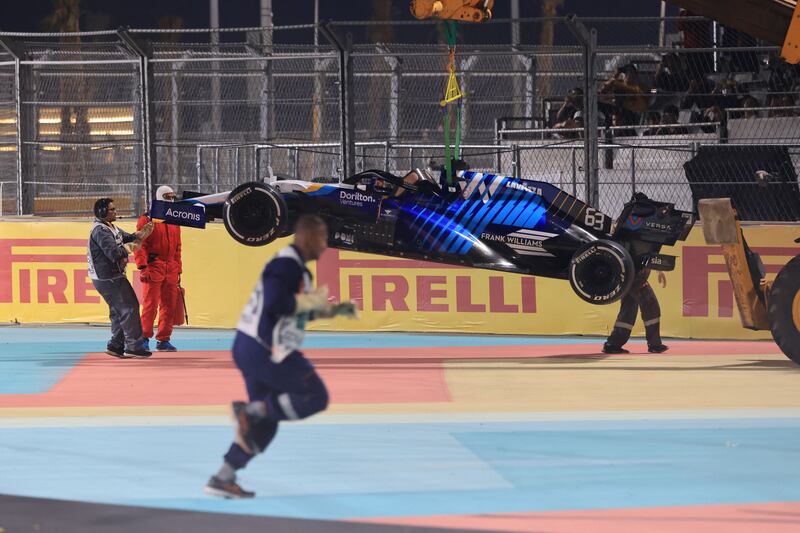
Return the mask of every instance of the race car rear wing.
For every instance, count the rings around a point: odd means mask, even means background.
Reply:
[[[621,240],[633,240],[662,245],[672,246],[679,240],[686,240],[696,218],[693,213],[675,209],[673,204],[651,200],[645,194],[637,193],[631,201],[626,203],[617,221],[613,236]]]

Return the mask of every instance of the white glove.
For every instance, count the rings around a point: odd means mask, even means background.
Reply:
[[[355,303],[351,301],[347,301],[332,305],[328,308],[319,312],[317,316],[320,318],[332,318],[338,316],[344,316],[351,319],[358,318],[357,309]]]
[[[328,301],[328,286],[321,286],[323,287],[318,287],[312,292],[297,294],[296,297],[296,307],[295,314],[299,314],[312,311],[323,311],[329,308],[330,304]]]
[[[149,220],[140,230],[135,233],[136,236],[139,241],[142,241],[148,237],[152,232],[154,228],[154,224],[152,220]]]

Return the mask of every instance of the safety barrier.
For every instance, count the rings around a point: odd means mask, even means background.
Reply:
[[[334,331],[413,331],[544,335],[569,334],[606,335],[613,324],[619,306],[592,306],[574,296],[566,281],[533,277],[334,250],[328,250],[314,268],[317,282],[328,285],[333,296],[357,301],[362,317],[358,320],[315,321],[311,329]],[[90,222],[38,221],[0,222],[0,322],[65,324],[107,322],[107,310],[86,274],[86,245]],[[667,274],[667,287],[663,289],[651,280],[661,304],[663,334],[671,337],[756,339],[769,337],[769,333],[742,330],[721,250],[705,244],[701,228],[695,227],[686,242],[663,251],[678,256],[676,270]],[[183,284],[185,288],[190,326],[233,328],[266,260],[286,243],[285,239],[262,248],[250,248],[235,243],[220,224],[212,223],[204,230],[183,229]],[[792,257],[800,253],[800,247],[793,241],[800,233],[798,225],[747,225],[744,230],[751,247],[761,254],[768,276],[773,276]],[[128,271],[135,288],[141,288],[133,264]],[[119,226],[131,231],[135,222],[126,219]],[[642,334],[640,322],[633,333]]]

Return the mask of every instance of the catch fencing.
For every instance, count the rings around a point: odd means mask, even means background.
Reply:
[[[443,164],[444,111],[440,104],[446,83],[447,48],[439,25],[433,22],[337,23],[319,25],[211,30],[127,30],[58,34],[0,33],[0,215],[86,215],[97,196],[112,196],[126,216],[144,211],[156,186],[167,183],[181,190],[218,191],[272,175],[304,179],[336,180],[365,168],[381,168],[402,173],[413,167]],[[473,169],[551,181],[613,216],[633,192],[642,192],[692,210],[696,201],[683,166],[707,146],[781,146],[793,166],[771,171],[776,184],[797,183],[800,122],[798,70],[776,61],[777,50],[698,17],[685,18],[550,18],[495,21],[479,26],[463,26],[456,52],[457,77],[465,96],[461,102],[462,156]]]

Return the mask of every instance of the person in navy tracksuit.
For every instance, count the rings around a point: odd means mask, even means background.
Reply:
[[[244,379],[250,402],[233,402],[234,416],[238,424],[236,438],[225,455],[222,467],[208,482],[205,488],[207,494],[229,498],[252,498],[255,494],[240,487],[236,482],[236,471],[245,467],[254,456],[264,451],[273,439],[281,421],[302,419],[324,410],[328,404],[328,391],[314,367],[299,350],[303,339],[306,322],[315,318],[342,315],[355,316],[355,307],[351,302],[333,305],[328,300],[327,287],[312,288],[311,274],[306,267],[306,262],[318,259],[327,247],[328,232],[325,222],[315,215],[302,215],[296,223],[294,242],[274,256],[266,265],[249,300],[240,317],[233,347],[233,358]]]

